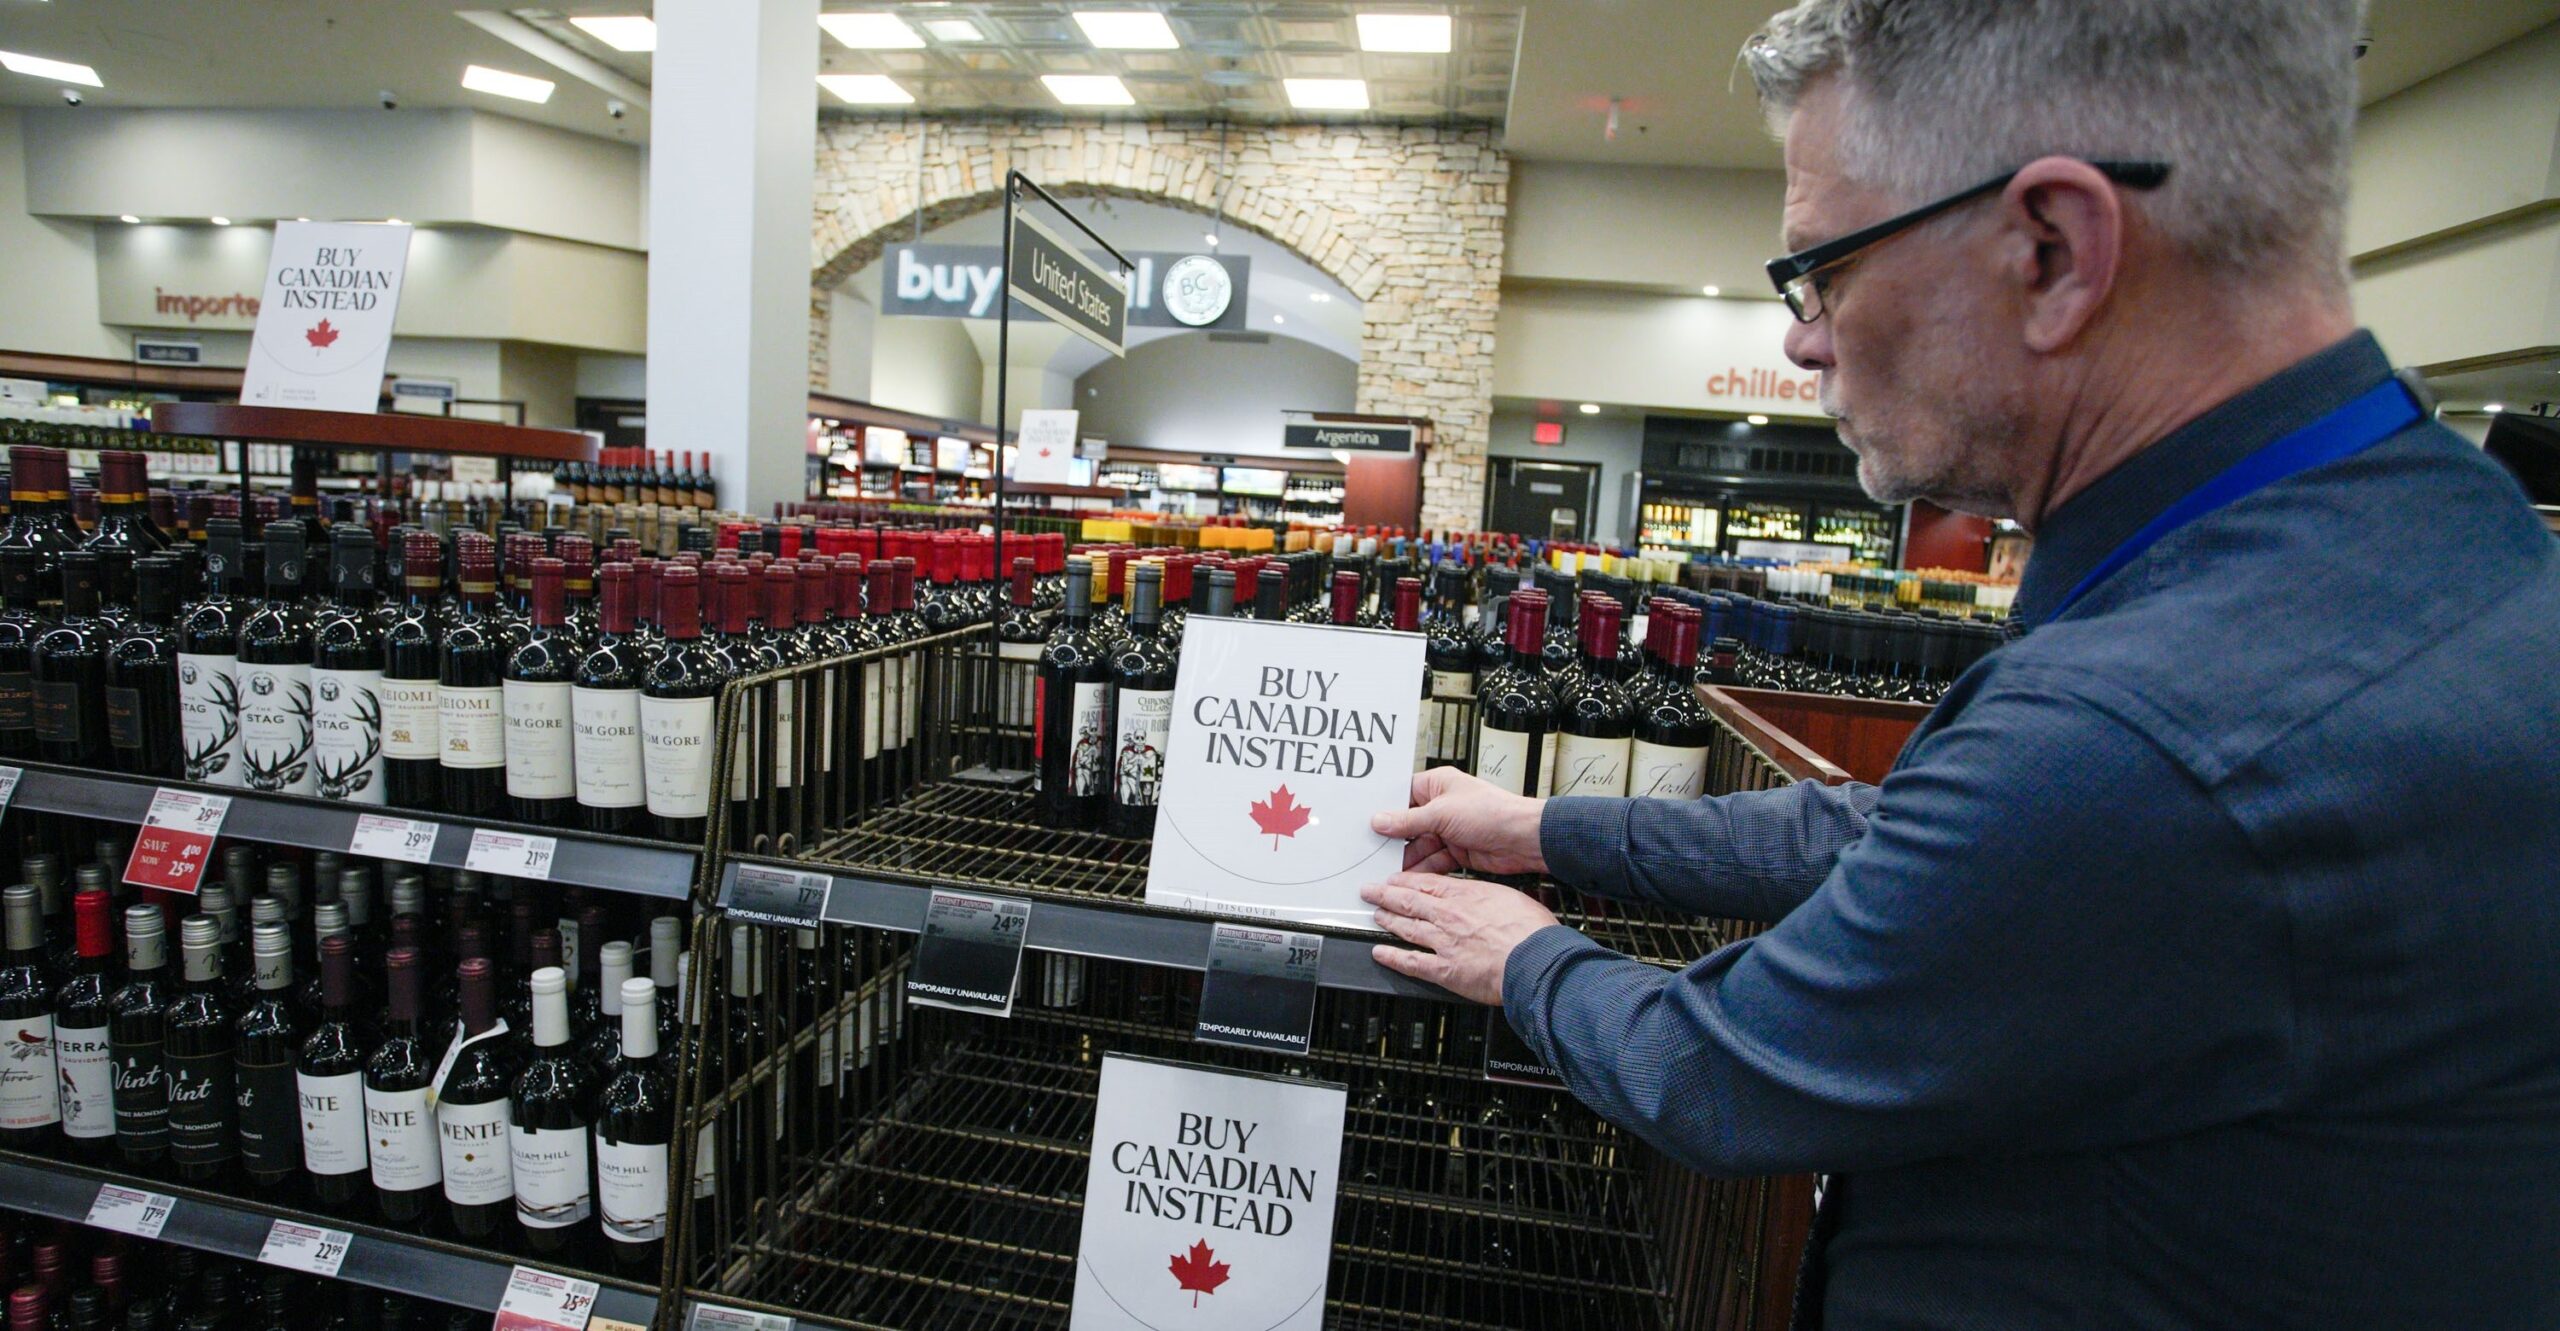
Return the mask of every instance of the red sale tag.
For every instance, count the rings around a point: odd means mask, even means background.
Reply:
[[[156,793],[139,831],[123,875],[125,883],[193,895],[197,892],[211,863],[215,840],[230,805],[229,797],[161,788]]]

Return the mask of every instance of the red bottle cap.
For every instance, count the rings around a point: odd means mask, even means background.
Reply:
[[[831,609],[831,567],[822,555],[800,561],[798,567],[799,591],[798,596],[799,622],[805,625],[821,623],[829,617]]]
[[[770,631],[785,631],[798,621],[797,596],[798,577],[793,565],[778,563],[765,569],[763,574],[764,608],[763,622]]]
[[[699,639],[701,632],[700,596],[702,575],[690,564],[676,564],[659,570],[659,623],[670,639]]]
[[[1359,573],[1351,570],[1341,570],[1333,575],[1331,591],[1331,609],[1332,623],[1345,626],[1355,624],[1361,589]]]
[[[599,627],[602,632],[610,634],[626,634],[633,630],[636,572],[632,564],[616,561],[607,563],[599,572]]]
[[[537,627],[558,628],[564,624],[564,563],[558,559],[544,557],[531,560],[532,616]]]

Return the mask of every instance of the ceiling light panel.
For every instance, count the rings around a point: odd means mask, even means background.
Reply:
[[[1079,11],[1071,16],[1087,38],[1096,48],[1115,50],[1169,50],[1179,48],[1180,43],[1163,15],[1151,10]]]
[[[556,88],[556,83],[477,65],[466,66],[460,85],[469,90],[536,104],[548,103]]]
[[[870,74],[830,74],[816,76],[819,85],[845,103],[853,105],[912,105],[916,99],[905,88],[886,75]]]
[[[1299,110],[1366,110],[1371,106],[1367,84],[1360,79],[1309,78],[1290,78],[1283,80],[1284,90],[1291,106]]]
[[[657,35],[654,19],[646,16],[604,16],[600,17],[573,17],[568,20],[575,27],[615,50],[627,53],[646,53],[655,51]]]
[[[912,49],[925,46],[924,38],[895,14],[880,12],[858,12],[838,14],[821,14],[817,20],[821,28],[842,45],[852,49],[869,50]]]
[[[1402,53],[1445,54],[1451,50],[1451,20],[1446,15],[1380,14],[1363,12],[1355,16],[1362,50],[1374,53]]]
[[[93,67],[83,64],[0,50],[0,67],[14,73],[61,82],[102,89],[103,84]]]
[[[1075,106],[1134,106],[1134,98],[1119,77],[1106,75],[1073,75],[1049,74],[1042,77],[1043,83],[1060,104]]]

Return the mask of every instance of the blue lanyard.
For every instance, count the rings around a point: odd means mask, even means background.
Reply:
[[[2259,449],[2190,493],[2142,527],[2071,588],[2046,621],[2058,619],[2083,596],[2173,532],[2276,483],[2325,464],[2356,455],[2396,435],[2423,417],[2417,402],[2395,378],[2383,382],[2324,417]]]

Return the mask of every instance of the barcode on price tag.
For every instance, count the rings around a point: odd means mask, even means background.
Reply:
[[[686,1331],[790,1331],[794,1325],[793,1319],[782,1315],[702,1304],[696,1304],[691,1308]]]
[[[493,1331],[585,1331],[600,1289],[597,1283],[517,1265],[512,1271],[493,1323]]]
[[[225,819],[231,803],[231,797],[158,787],[144,819],[144,826],[202,834],[209,837],[216,835]]]
[[[260,1262],[328,1277],[336,1277],[354,1237],[350,1233],[279,1219],[274,1221],[258,1256]]]
[[[469,870],[521,878],[549,880],[557,844],[555,838],[496,831],[483,828],[474,831],[465,866]]]
[[[0,812],[5,812],[22,774],[21,769],[14,766],[0,766]]]
[[[86,1223],[94,1227],[110,1229],[147,1239],[157,1239],[175,1207],[175,1198],[165,1195],[113,1185],[103,1185],[86,1217]]]
[[[440,832],[440,824],[385,815],[359,814],[349,848],[350,853],[374,858],[393,859],[420,864],[429,864]]]

